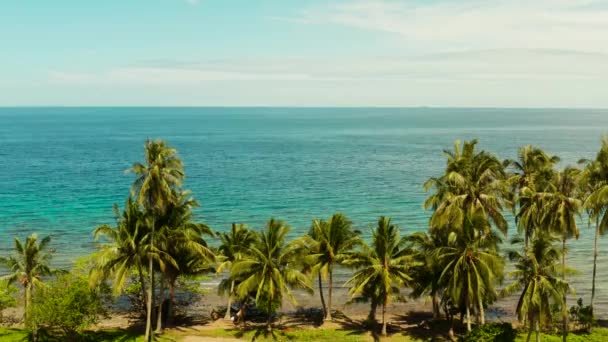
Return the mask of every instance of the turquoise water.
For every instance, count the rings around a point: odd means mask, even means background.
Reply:
[[[505,158],[515,158],[517,147],[526,144],[535,144],[561,157],[564,165],[582,158],[593,158],[602,135],[608,133],[608,110],[500,109],[441,109],[419,108],[397,109],[362,108],[353,109],[319,108],[301,109],[288,108],[0,108],[0,253],[6,253],[15,235],[22,237],[33,231],[54,236],[58,264],[64,265],[75,256],[85,254],[93,248],[91,231],[97,224],[113,223],[112,204],[124,202],[134,176],[123,173],[133,162],[142,160],[144,138],[164,138],[181,153],[187,173],[186,185],[203,204],[196,214],[216,230],[226,229],[231,222],[243,222],[258,228],[271,216],[287,220],[297,235],[306,232],[311,219],[343,210],[365,233],[379,215],[388,215],[407,232],[425,229],[429,214],[421,209],[425,195],[421,185],[428,177],[440,174],[445,162],[442,150],[450,147],[455,139],[479,138],[481,147]],[[581,239],[572,244],[569,261],[582,271],[576,278],[577,294],[586,296],[591,269],[592,231],[583,226]],[[608,266],[604,263],[608,242],[605,238],[599,264],[599,302],[608,309]]]

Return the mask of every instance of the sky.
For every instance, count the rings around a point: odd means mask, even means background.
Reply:
[[[608,107],[608,0],[348,0],[102,0],[1,0],[0,8],[0,106],[416,106],[495,107]]]

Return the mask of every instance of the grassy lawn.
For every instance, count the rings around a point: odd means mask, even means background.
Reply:
[[[196,336],[226,338],[235,338],[250,341],[257,335],[256,341],[267,342],[273,341],[332,342],[370,342],[375,340],[370,333],[336,329],[310,329],[276,330],[273,335],[264,336],[265,330],[250,330],[244,333],[233,329],[212,329],[188,333],[169,332],[156,340],[163,342],[179,342],[186,336]],[[136,342],[143,341],[143,336],[123,330],[115,329],[96,332],[88,332],[84,341],[103,341]],[[608,328],[595,328],[591,334],[569,334],[568,341],[577,342],[601,342],[608,341]],[[0,341],[7,342],[21,342],[26,339],[27,333],[20,329],[0,328]],[[423,340],[400,334],[394,334],[379,340],[389,342],[411,342]],[[561,336],[557,335],[542,334],[542,342],[562,342]],[[522,342],[526,340],[526,333],[521,332],[515,342]],[[61,337],[49,341],[62,341]],[[531,340],[535,341],[533,334]]]

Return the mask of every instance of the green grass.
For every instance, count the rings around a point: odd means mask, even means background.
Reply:
[[[334,329],[304,329],[282,330],[274,330],[272,335],[266,333],[265,329],[257,330],[250,330],[243,333],[237,330],[231,329],[219,329],[200,331],[195,336],[234,338],[251,341],[252,337],[256,336],[256,341],[265,342],[276,341],[329,342],[364,342],[375,341],[369,333],[361,331],[354,331]],[[381,341],[394,342],[398,341],[405,342],[422,341],[400,334],[395,334],[381,339]]]
[[[7,342],[17,342],[17,341],[21,342],[27,337],[27,333],[20,329],[0,328],[0,341]]]
[[[601,342],[608,341],[608,328],[597,328],[596,326],[590,334],[580,333],[570,333],[567,338],[568,342]],[[546,342],[562,342],[562,335],[546,334],[542,333],[541,341]],[[526,340],[527,333],[520,333],[517,338],[515,342],[525,342]],[[530,340],[535,341],[535,334],[533,333]]]

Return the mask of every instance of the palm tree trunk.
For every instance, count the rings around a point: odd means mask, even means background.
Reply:
[[[142,265],[138,263],[138,266],[139,280],[141,284],[141,291],[142,299],[147,302],[147,295],[145,281],[143,271],[141,266]]]
[[[434,320],[440,319],[440,315],[439,300],[437,294],[438,293],[433,293],[432,296],[433,317]]]
[[[387,334],[387,323],[385,318],[386,312],[387,300],[387,296],[384,297],[382,308],[382,328],[381,335],[386,336]]]
[[[229,293],[227,307],[226,313],[224,319],[226,320],[230,320],[231,308],[231,301],[234,290],[235,283],[234,279],[231,283],[230,291]]]
[[[322,285],[322,277],[320,271],[318,274],[318,283],[320,298],[322,306],[324,319],[325,318],[327,318],[327,308],[324,297]]]
[[[563,342],[567,342],[568,325],[567,306],[567,297],[565,291],[563,297],[562,320],[562,332]],[[562,240],[562,278],[565,282],[566,261],[565,258],[566,240],[565,235]]]
[[[29,314],[28,310],[30,306],[32,294],[31,296],[32,289],[32,285],[30,281],[26,284],[25,291],[24,311],[24,320],[27,326],[28,324],[29,326],[28,317],[29,319]]]
[[[150,240],[149,263],[149,269],[150,285],[148,289],[148,298],[146,319],[146,323],[145,336],[144,340],[147,342],[153,342],[152,317],[154,305],[154,275],[153,262],[152,251],[154,247],[154,241],[155,223],[153,218],[152,223],[152,232]]]
[[[534,329],[534,326],[533,319],[530,323],[530,324],[526,340],[526,342],[530,342],[530,340],[532,333]]]
[[[540,334],[540,317],[538,317],[538,318],[535,322],[536,340],[536,342],[540,342],[541,341]]]
[[[592,313],[593,313],[593,308],[595,293],[596,270],[597,262],[598,251],[597,247],[599,235],[599,215],[597,215],[596,220],[595,234],[594,243],[594,251],[593,268],[592,281],[591,300],[590,305]]]
[[[163,273],[161,273],[159,299],[159,301],[157,313],[157,323],[155,333],[162,333],[163,329],[162,319],[163,305],[164,300],[165,296],[165,277]]]
[[[482,301],[481,302],[481,298],[479,301],[479,311],[480,321],[480,325],[485,325],[485,312]]]
[[[270,299],[268,299],[269,303],[268,304],[268,308],[267,325],[267,331],[270,332],[272,331],[272,310],[271,312],[272,303]]]
[[[333,271],[331,267],[329,269],[329,278],[328,297],[328,302],[326,320],[332,320],[331,309],[332,311],[332,301],[333,281]]]
[[[471,324],[470,309],[468,303],[466,306],[466,311],[467,327],[467,331],[471,332]]]
[[[173,312],[175,305],[175,282],[176,280],[177,279],[173,278],[169,280],[169,294],[170,298],[168,304],[167,313],[167,317],[166,321],[168,327],[173,325],[173,316],[174,316]]]

